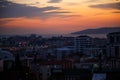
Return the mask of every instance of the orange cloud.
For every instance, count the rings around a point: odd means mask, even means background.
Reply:
[[[27,18],[23,17],[19,18],[15,18],[1,19],[3,20],[0,20],[4,22],[1,26],[3,26],[7,29],[8,28],[10,29],[15,28],[19,30],[20,29],[24,29],[30,33],[34,32],[35,33],[43,33],[47,34],[52,33],[50,34],[54,33],[52,34],[61,33],[69,33],[74,31],[81,30],[89,28],[105,27],[107,27],[120,26],[119,20],[120,22],[120,18],[119,13],[116,17],[116,14],[111,14],[107,15],[103,15],[89,16],[85,16],[81,17],[79,16],[73,17],[75,16],[71,17],[52,17],[47,19],[35,18]],[[6,22],[5,21],[8,21]]]

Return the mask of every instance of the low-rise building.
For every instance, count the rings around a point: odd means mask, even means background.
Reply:
[[[57,57],[57,60],[60,60],[66,56],[67,56],[75,51],[74,50],[74,49],[66,47],[61,47],[63,48],[58,48],[56,49],[56,53],[55,53]]]

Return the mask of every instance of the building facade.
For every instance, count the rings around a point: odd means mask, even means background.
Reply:
[[[79,36],[75,38],[74,42],[75,52],[83,52],[83,49],[92,45],[92,38],[88,36]]]
[[[107,36],[108,40],[107,51],[107,56],[109,59],[109,63],[111,68],[119,68],[120,66],[120,32],[116,32],[112,33],[109,33]]]

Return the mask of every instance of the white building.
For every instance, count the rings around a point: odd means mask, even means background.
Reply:
[[[92,45],[92,38],[88,36],[79,36],[75,38],[74,42],[75,52],[83,52],[83,49]]]

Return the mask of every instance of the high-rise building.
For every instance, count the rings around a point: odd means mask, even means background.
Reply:
[[[107,51],[107,55],[110,59],[109,62],[110,60],[110,64],[112,68],[118,68],[120,65],[120,32],[112,32],[114,33],[110,33],[107,35],[108,39]]]
[[[115,33],[110,33],[107,35],[108,39],[108,54],[109,52],[108,56],[111,57],[119,57],[120,59],[120,32],[113,32]]]

